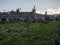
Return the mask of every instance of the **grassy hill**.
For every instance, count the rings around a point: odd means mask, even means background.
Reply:
[[[54,22],[50,22],[46,24],[44,23],[38,22],[40,23],[36,22],[22,22],[8,23],[0,23],[0,45],[59,45],[60,43],[60,22],[56,22],[52,21]]]

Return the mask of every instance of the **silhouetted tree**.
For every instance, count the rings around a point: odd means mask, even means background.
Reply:
[[[10,14],[14,14],[14,12],[15,11],[11,10]]]
[[[19,9],[20,8],[16,9],[16,13],[18,16],[20,12]]]

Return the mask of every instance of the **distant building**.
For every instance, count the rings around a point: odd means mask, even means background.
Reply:
[[[54,14],[56,18],[55,19],[56,21],[60,21],[60,14]]]
[[[20,13],[19,8],[15,11],[11,10],[13,11],[7,12],[3,12],[1,13],[0,11],[0,22],[6,22],[4,21],[8,22],[21,21],[41,21],[50,20],[50,21],[59,19],[60,21],[60,15],[56,17],[54,16],[56,15],[48,15],[47,12],[47,10],[44,15],[42,14],[40,14],[36,13],[36,11],[35,6],[34,6],[31,12],[21,12]]]

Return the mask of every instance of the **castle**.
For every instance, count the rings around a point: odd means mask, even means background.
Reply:
[[[47,11],[46,10],[45,14],[40,14],[36,13],[36,12],[35,5],[31,12],[20,12],[18,8],[15,12],[13,10],[9,12],[3,12],[1,13],[0,11],[0,22],[8,22],[21,21],[44,21],[46,20],[55,21],[53,20],[58,21],[60,20],[60,14],[51,15],[47,15]],[[56,17],[56,15],[57,15],[57,16]]]

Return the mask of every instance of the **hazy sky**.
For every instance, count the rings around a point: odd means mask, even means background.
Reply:
[[[0,11],[1,11],[5,9],[6,11],[12,9],[21,8],[23,10],[31,10],[35,4],[37,10],[39,10],[45,8],[45,9],[48,8],[53,8],[60,7],[60,0],[0,0]]]

